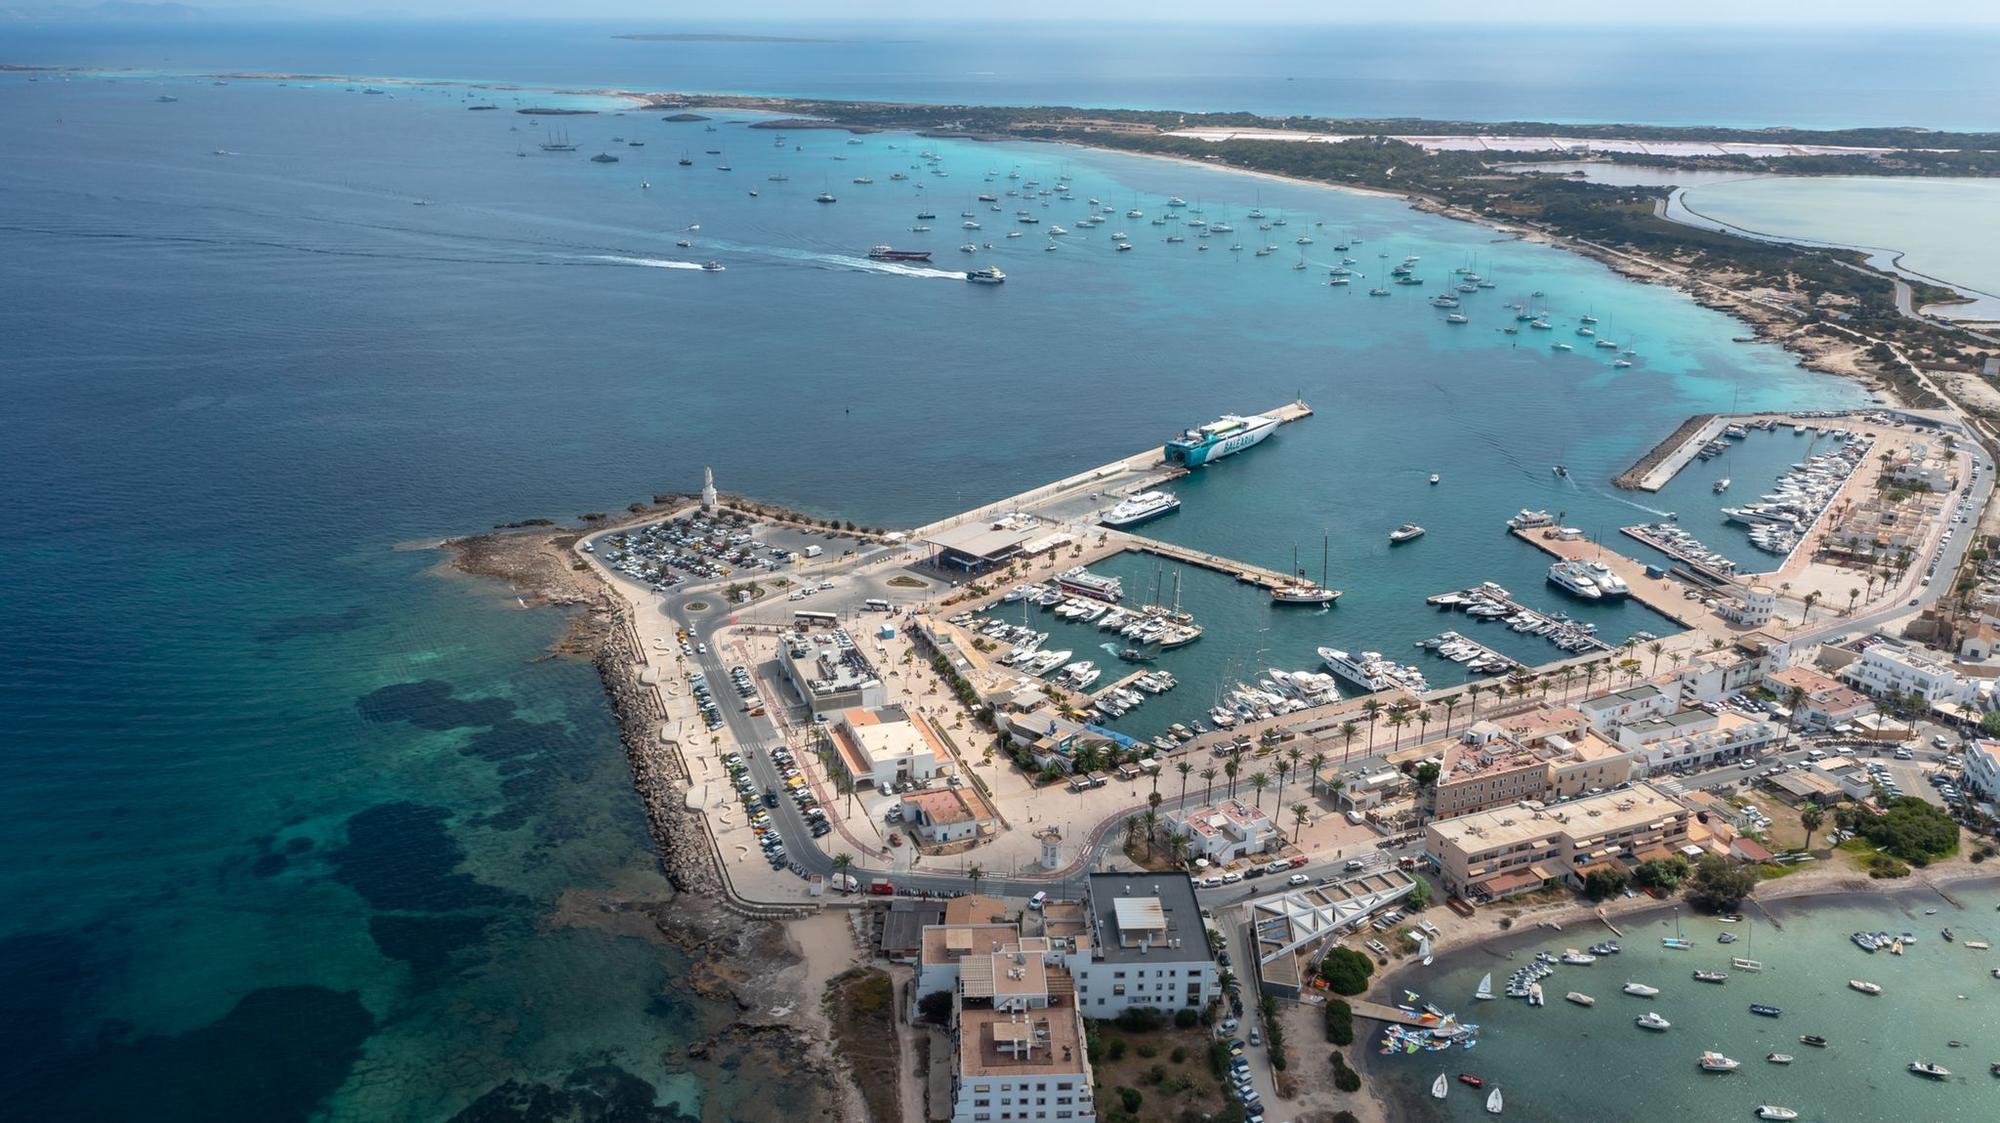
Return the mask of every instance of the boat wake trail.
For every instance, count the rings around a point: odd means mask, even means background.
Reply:
[[[587,260],[623,265],[651,268],[691,270],[701,270],[701,263],[652,258],[614,255],[590,255]]]
[[[770,255],[803,262],[852,270],[927,279],[964,280],[964,272],[956,272],[923,265],[882,261],[837,254],[819,253],[772,248],[764,251]]]

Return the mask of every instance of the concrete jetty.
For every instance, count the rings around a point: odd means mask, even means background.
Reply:
[[[1131,534],[1116,534],[1114,540],[1122,540],[1128,550],[1146,553],[1225,574],[1241,582],[1269,589],[1298,583],[1298,578],[1263,567],[1233,559]]]
[[[1601,561],[1628,584],[1631,597],[1685,628],[1696,628],[1698,606],[1691,611],[1682,586],[1663,577],[1648,577],[1645,565],[1586,538],[1562,539],[1544,536],[1544,528],[1511,531],[1515,537],[1557,558],[1567,558],[1586,545],[1593,548],[1592,560]]]
[[[1187,475],[1190,470],[1165,463],[1164,444],[975,508],[914,530],[910,536],[919,540],[965,523],[1017,511],[1033,511],[1091,492],[1137,492]],[[1259,416],[1274,418],[1282,425],[1312,416],[1314,411],[1302,399],[1263,411]]]

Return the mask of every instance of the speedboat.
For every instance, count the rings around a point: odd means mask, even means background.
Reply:
[[[1657,1031],[1665,1031],[1671,1027],[1671,1023],[1656,1012],[1649,1011],[1635,1019],[1635,1024],[1641,1028]]]
[[[1943,1066],[1931,1062],[1923,1061],[1913,1061],[1907,1066],[1909,1071],[1914,1074],[1932,1079],[1941,1080],[1948,1078],[1953,1074]]]
[[[1623,988],[1623,992],[1632,995],[1646,997],[1656,996],[1660,993],[1658,989],[1644,984],[1633,982],[1627,982]]]
[[[1736,1071],[1741,1066],[1739,1062],[1713,1050],[1702,1052],[1698,1060],[1699,1067],[1706,1071],[1724,1073]]]
[[[1718,984],[1726,983],[1728,976],[1727,972],[1695,970],[1692,977],[1696,981]]]
[[[1466,1073],[1461,1073],[1455,1078],[1461,1083],[1473,1088],[1480,1088],[1484,1086],[1484,1080],[1480,1077],[1474,1074]]]
[[[1775,1018],[1781,1016],[1781,1008],[1766,1004],[1754,1003],[1749,1005],[1749,1011],[1756,1015]]]
[[[1877,995],[1882,994],[1882,987],[1878,984],[1869,981],[1857,979],[1849,979],[1848,986],[1852,989],[1866,994]]]
[[[1391,545],[1399,545],[1426,534],[1425,528],[1413,523],[1405,523],[1391,532],[1388,537]],[[1432,476],[1432,482],[1436,483],[1436,477]]]
[[[1827,1046],[1828,1042],[1826,1038],[1822,1036],[1814,1034],[1808,1034],[1799,1036],[1800,1042],[1810,1046],[1823,1048]]]
[[[1765,1104],[1759,1106],[1756,1110],[1758,1118],[1766,1120],[1797,1120],[1798,1112],[1792,1109],[1777,1105]]]
[[[1783,1065],[1788,1065],[1793,1063],[1795,1058],[1792,1055],[1778,1052],[1773,1052],[1767,1055],[1766,1059],[1768,1063]]]

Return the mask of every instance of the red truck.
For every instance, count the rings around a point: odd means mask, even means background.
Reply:
[[[886,879],[875,879],[870,882],[869,891],[870,895],[892,895],[896,892],[892,882]]]

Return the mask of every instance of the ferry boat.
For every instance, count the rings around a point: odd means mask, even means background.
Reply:
[[[874,260],[897,261],[926,262],[931,259],[932,251],[924,250],[899,250],[887,245],[876,245],[869,250],[868,257]]]
[[[1571,559],[1551,564],[1546,577],[1550,583],[1580,598],[1593,601],[1602,599],[1603,594],[1585,570],[1583,563]]]
[[[1596,586],[1601,596],[1607,599],[1615,599],[1628,596],[1630,592],[1629,585],[1601,561],[1586,562],[1584,567],[1587,575]]]
[[[969,271],[964,276],[969,283],[995,285],[1003,283],[1006,279],[1005,274],[996,267],[987,267]]]
[[[1115,603],[1123,597],[1122,583],[1118,577],[1093,574],[1083,567],[1076,567],[1056,577],[1055,583],[1058,588],[1065,592],[1098,600]]]
[[[1191,468],[1203,465],[1251,447],[1268,437],[1279,424],[1277,419],[1261,415],[1251,416],[1225,415],[1218,420],[1189,430],[1164,444],[1163,452],[1167,463]]]
[[[1180,500],[1172,494],[1158,491],[1146,491],[1128,497],[1111,508],[1101,516],[1100,520],[1104,525],[1116,528],[1137,525],[1176,511],[1181,507]]]
[[[1523,509],[1505,523],[1509,529],[1520,530],[1555,526],[1556,518],[1545,510],[1535,510]]]

